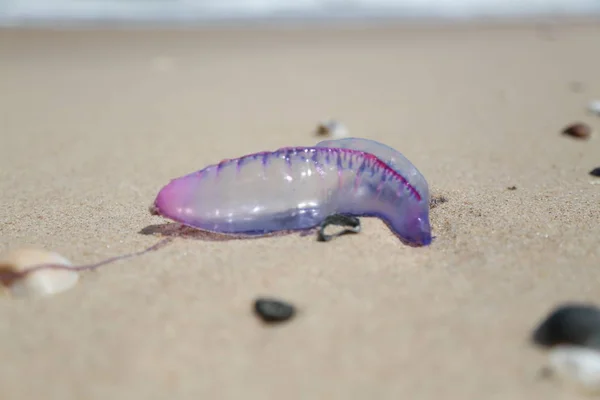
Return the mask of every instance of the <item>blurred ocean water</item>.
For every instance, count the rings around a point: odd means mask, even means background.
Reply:
[[[0,0],[0,25],[16,25],[39,22],[63,21],[84,22],[102,21],[157,22],[209,22],[295,19],[312,20],[327,19],[386,18],[459,20],[489,17],[586,16],[600,15],[600,0]]]

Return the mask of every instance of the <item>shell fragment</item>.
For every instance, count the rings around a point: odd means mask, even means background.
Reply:
[[[15,279],[6,279],[2,281],[3,286],[15,297],[36,297],[47,296],[63,292],[71,288],[77,284],[80,275],[75,270],[61,269],[41,269],[19,277],[18,274],[35,266],[40,265],[51,264],[71,267],[72,265],[69,260],[57,253],[44,250],[29,248],[25,248],[12,251],[4,256],[0,262],[0,268],[4,273],[4,275],[10,277],[12,272],[17,278]]]
[[[554,346],[549,353],[549,363],[552,370],[563,379],[574,384],[585,391],[596,393],[600,393],[600,351],[583,346],[565,345]]]

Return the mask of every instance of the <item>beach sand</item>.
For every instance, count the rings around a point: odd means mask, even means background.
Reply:
[[[575,399],[581,394],[556,380],[539,377],[547,356],[528,342],[531,332],[549,310],[566,301],[600,302],[600,184],[587,172],[600,165],[600,135],[583,142],[559,134],[566,125],[581,120],[600,133],[600,118],[585,111],[589,101],[600,98],[600,24],[567,23],[551,27],[534,24],[447,27],[394,27],[221,29],[154,31],[3,30],[0,34],[0,243],[2,252],[28,245],[57,251],[79,265],[150,246],[161,238],[139,233],[144,227],[168,222],[147,212],[159,189],[171,179],[227,158],[292,145],[311,145],[321,139],[312,132],[321,120],[334,117],[346,125],[352,135],[382,141],[406,155],[427,178],[432,194],[449,200],[431,210],[435,242],[428,248],[403,246],[379,219],[363,219],[363,232],[320,244],[313,236],[292,235],[252,240],[216,241],[178,239],[161,250],[84,273],[74,289],[42,300],[0,298],[0,399],[72,399]],[[261,295],[280,297],[298,306],[297,318],[279,326],[265,326],[252,314],[252,300]]]

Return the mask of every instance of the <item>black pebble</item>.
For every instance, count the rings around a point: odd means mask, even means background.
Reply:
[[[565,304],[553,310],[535,330],[532,336],[533,342],[541,346],[548,347],[560,344],[580,345],[584,346],[597,348],[600,344],[598,338],[600,334],[600,309],[594,305],[584,304]]]
[[[598,167],[591,170],[589,174],[596,177],[600,177],[600,167]]]
[[[327,242],[331,241],[333,238],[352,233],[360,233],[361,229],[361,226],[359,218],[352,216],[340,214],[334,214],[326,217],[324,221],[320,225],[317,234],[317,241]],[[333,234],[329,235],[325,233],[325,229],[330,225],[345,226],[349,226],[349,228]]]
[[[255,311],[262,320],[266,322],[282,322],[287,320],[294,316],[295,312],[294,306],[288,303],[278,300],[266,298],[260,298],[255,300],[254,307]]]

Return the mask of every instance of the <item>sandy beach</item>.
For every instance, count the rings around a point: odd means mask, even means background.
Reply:
[[[225,159],[286,146],[312,145],[321,139],[312,132],[320,121],[333,117],[347,126],[351,135],[381,141],[403,153],[426,176],[432,195],[449,199],[430,211],[435,243],[422,249],[404,246],[379,219],[364,218],[362,232],[321,244],[312,236],[292,235],[252,240],[212,241],[180,238],[161,250],[84,273],[75,288],[47,299],[0,298],[0,396],[3,400],[282,399],[574,399],[585,396],[560,382],[539,376],[547,354],[529,343],[530,332],[551,309],[567,300],[600,303],[600,181],[587,173],[600,165],[600,118],[586,111],[587,103],[600,97],[600,23],[565,23],[550,27],[533,24],[445,27],[358,26],[346,28],[134,30],[2,30],[0,34],[0,252],[27,246],[57,251],[78,265],[149,247],[161,238],[139,233],[145,227],[169,222],[147,212],[159,189],[171,179]],[[261,295],[281,297],[299,308],[296,318],[280,326],[265,326],[251,313],[252,300]],[[595,132],[589,141],[577,140],[559,133],[573,122],[587,123]]]

